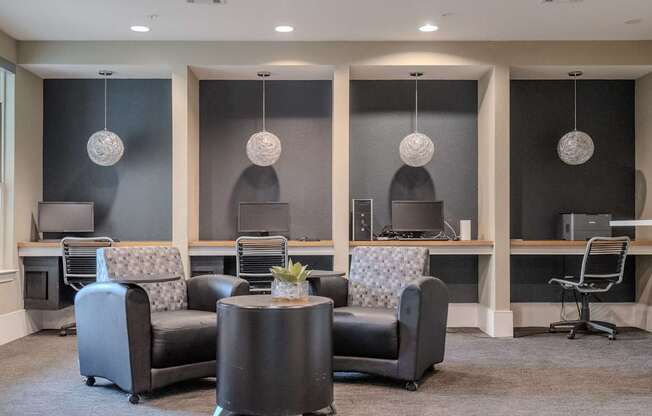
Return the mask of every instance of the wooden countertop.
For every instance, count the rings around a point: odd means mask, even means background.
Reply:
[[[121,241],[116,243],[112,246],[119,247],[133,247],[156,246],[171,246],[173,242],[169,241]],[[58,241],[45,241],[43,242],[18,242],[17,245],[18,249],[25,248],[57,248],[61,247],[61,243]]]
[[[189,242],[189,247],[226,247],[228,248],[235,247],[235,240],[197,240]],[[330,240],[308,241],[296,240],[288,240],[288,247],[332,247],[334,241]]]
[[[350,241],[349,243],[350,247],[363,246],[409,246],[416,247],[414,246],[441,247],[494,247],[494,242],[490,240],[441,241],[437,240],[374,240],[372,241]]]
[[[587,243],[586,241],[555,240],[531,240],[513,239],[510,244],[515,247],[585,247]],[[652,240],[632,240],[631,245],[634,246],[652,246]]]

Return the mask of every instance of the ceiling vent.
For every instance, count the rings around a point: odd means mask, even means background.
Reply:
[[[186,0],[187,3],[194,4],[213,4],[222,5],[226,3],[228,1],[226,0]]]

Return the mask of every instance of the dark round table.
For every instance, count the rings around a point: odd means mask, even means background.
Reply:
[[[256,415],[275,416],[304,414],[332,407],[333,397],[332,366],[332,301],[328,298],[312,296],[303,301],[276,300],[267,294],[224,298],[217,303],[218,334],[217,379],[217,408],[214,415]]]

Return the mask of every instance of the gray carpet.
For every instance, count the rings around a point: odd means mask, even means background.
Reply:
[[[600,336],[579,336],[575,341],[567,340],[563,334],[548,334],[538,330],[529,330],[525,335],[512,339],[491,339],[476,331],[458,331],[449,334],[445,361],[435,373],[429,374],[418,392],[410,393],[390,381],[359,375],[337,376],[335,387],[335,401],[339,415],[570,415],[652,415],[652,334],[636,330],[624,331],[617,341],[611,342]],[[149,394],[138,406],[128,405],[126,395],[104,381],[98,381],[99,386],[87,387],[81,383],[78,371],[74,337],[61,338],[52,333],[40,333],[0,347],[0,415],[212,415],[215,403],[215,381],[210,379],[184,383]]]

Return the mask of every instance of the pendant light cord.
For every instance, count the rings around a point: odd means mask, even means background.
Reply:
[[[577,76],[575,76],[574,79],[574,130],[577,131]]]
[[[263,77],[262,80],[262,87],[263,91],[262,98],[262,130],[266,132],[266,126],[265,122],[266,114],[266,102],[265,104],[266,98],[266,90],[265,77]]]
[[[107,77],[105,74],[104,81],[104,129],[106,132],[107,128]]]
[[[415,133],[419,132],[418,131],[418,76],[415,76]]]

